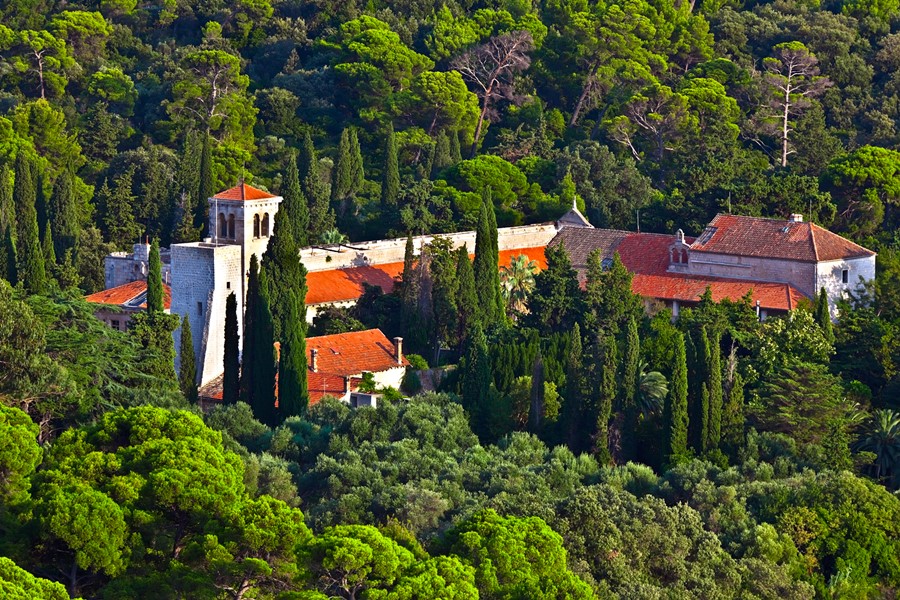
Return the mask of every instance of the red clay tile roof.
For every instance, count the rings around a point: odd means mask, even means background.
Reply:
[[[274,195],[246,184],[242,183],[234,187],[215,194],[214,198],[224,200],[239,200],[237,201],[267,199],[276,197]]]
[[[390,293],[393,289],[396,281],[402,274],[404,262],[395,262],[380,265],[348,268],[311,272],[307,276],[308,291],[306,298],[306,305],[348,301],[353,301],[361,297],[364,291],[363,284],[380,286],[385,293]],[[535,260],[541,270],[547,266],[543,247],[526,248],[500,251],[498,255],[499,267],[508,265],[513,257],[523,254],[531,260]]]
[[[306,338],[308,365],[311,374],[312,362],[310,357],[312,349],[318,350],[317,361],[317,373],[341,376],[357,376],[366,371],[377,373],[401,366],[408,366],[409,362],[403,356],[401,364],[397,362],[393,343],[378,329]]]
[[[756,257],[777,258],[807,262],[812,262],[872,256],[873,252],[819,226],[812,223],[718,214],[692,245],[692,251]]]
[[[345,394],[345,378],[339,375],[323,373],[314,373],[310,371],[308,374],[308,384],[309,406],[314,405],[321,401],[325,396],[329,396],[337,398],[342,398]],[[362,380],[359,378],[351,378],[351,390],[356,391]]]
[[[147,284],[146,280],[138,280],[126,284],[91,294],[85,297],[86,301],[91,303],[106,304],[121,306],[129,305],[128,308],[146,308],[146,300]],[[171,305],[171,289],[169,285],[163,283],[163,297],[165,309],[170,309]],[[140,304],[135,307],[132,303],[137,300],[141,300]]]

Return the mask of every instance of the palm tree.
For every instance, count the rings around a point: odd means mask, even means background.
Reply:
[[[861,437],[853,448],[858,451],[865,451],[874,453],[876,457],[874,464],[876,478],[880,479],[885,478],[892,487],[900,487],[900,412],[888,409],[879,409],[874,412],[866,424]]]
[[[639,365],[638,386],[636,400],[641,414],[646,418],[656,413],[660,412],[665,398],[668,393],[668,383],[664,375],[658,371],[649,371],[649,366],[646,362],[642,360]]]
[[[526,312],[526,300],[528,295],[534,288],[535,283],[534,276],[538,269],[536,261],[530,259],[526,256],[521,254],[512,258],[509,265],[501,267],[500,273],[501,287],[503,298],[507,305],[507,311],[511,314]]]
[[[323,232],[320,236],[320,242],[323,244],[329,245],[346,243],[348,239],[346,235],[340,232],[337,228],[334,228]]]

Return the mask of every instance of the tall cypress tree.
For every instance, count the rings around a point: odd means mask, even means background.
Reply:
[[[307,131],[302,143],[298,160],[298,171],[302,191],[308,203],[309,225],[308,233],[309,243],[318,240],[321,235],[334,227],[334,214],[330,209],[328,192],[321,180],[317,155],[311,137]]]
[[[721,438],[723,401],[723,395],[720,336],[717,328],[713,327],[708,331],[709,339],[709,360],[707,370],[708,374],[709,410],[706,447],[708,450],[718,448]]]
[[[365,181],[365,177],[362,153],[356,129],[350,129],[350,170],[351,192],[354,195],[362,189]]]
[[[16,228],[15,208],[12,194],[11,179],[12,175],[7,165],[3,164],[0,168],[0,233],[4,232],[7,228],[14,229]]]
[[[164,309],[163,287],[161,269],[161,264],[158,239],[154,238],[151,244],[149,256],[147,287],[147,311],[151,313],[162,313]]]
[[[417,321],[419,292],[419,273],[417,268],[412,235],[407,236],[404,258],[404,267],[401,278],[402,283],[401,292],[401,319],[404,334],[407,338],[419,325]]]
[[[331,198],[332,202],[339,202],[347,199],[351,193],[353,187],[352,174],[352,166],[350,132],[346,127],[342,132],[340,138],[337,155],[332,173],[332,179]]]
[[[532,382],[530,394],[529,429],[532,433],[537,433],[540,431],[543,421],[545,406],[545,371],[543,358],[539,347],[532,366]]]
[[[458,132],[454,131],[450,131],[449,133],[450,151],[451,165],[454,165],[462,161],[460,140]]]
[[[439,173],[453,164],[450,147],[450,140],[444,130],[439,132],[436,140],[433,157],[431,163],[431,176],[433,180]]]
[[[243,325],[243,333],[242,362],[240,372],[240,398],[250,405],[255,384],[255,363],[253,359],[257,352],[257,337],[254,333],[257,326],[257,317],[260,291],[259,274],[259,266],[257,257],[254,253],[250,259]]]
[[[473,266],[468,254],[468,248],[464,245],[456,250],[456,263],[458,280],[459,284],[457,302],[458,317],[457,321],[458,327],[458,339],[462,342],[469,337],[469,333],[474,325],[479,322],[478,301]]]
[[[737,449],[743,444],[744,430],[744,384],[740,373],[735,369],[728,386],[726,403],[723,411],[722,442],[732,451]]]
[[[55,270],[56,264],[57,262],[53,238],[49,221],[45,225],[44,235],[42,241],[42,251],[48,280],[54,278],[52,274]]]
[[[270,238],[261,265],[266,277],[274,328],[275,339],[282,340],[284,332],[289,329],[288,296],[292,293],[296,294],[301,304],[300,312],[305,320],[305,309],[303,305],[306,295],[306,271],[299,259],[298,249],[290,233],[290,222],[286,213],[278,210],[274,219],[273,234]]]
[[[309,404],[307,376],[306,342],[305,337],[306,324],[301,309],[301,303],[295,292],[291,291],[287,296],[287,328],[282,337],[281,353],[279,359],[278,384],[279,412],[282,419],[294,416],[304,416]]]
[[[31,171],[34,178],[36,199],[35,204],[39,233],[43,243],[43,234],[46,232],[49,219],[49,203],[45,191],[45,177],[43,172],[39,170],[38,172]]]
[[[474,323],[470,337],[466,343],[466,347],[460,366],[461,371],[460,392],[464,406],[469,413],[470,421],[473,431],[483,436],[487,435],[487,424],[490,419],[487,409],[490,401],[491,369],[486,338],[479,323]]]
[[[67,250],[76,246],[78,240],[79,226],[79,219],[74,192],[74,174],[71,169],[67,168],[60,175],[55,183],[49,207],[49,219],[56,257],[63,257]]]
[[[476,232],[475,257],[473,266],[478,302],[478,306],[480,321],[485,325],[503,320],[504,312],[500,292],[496,222],[490,188],[486,188],[483,194],[481,211]]]
[[[115,183],[115,187],[110,189],[106,180],[98,193],[99,203],[105,207],[104,222],[110,242],[118,249],[127,249],[140,237],[141,230],[135,219],[134,210],[135,198],[132,192],[133,178],[135,169],[132,165]]]
[[[209,198],[216,194],[215,186],[213,161],[211,149],[211,135],[207,132],[203,137],[199,166],[199,180],[198,195],[194,203],[194,226],[198,228],[202,233],[208,225],[208,218]],[[207,232],[210,236],[213,232]]]
[[[706,451],[709,437],[709,390],[708,385],[709,377],[710,351],[709,338],[705,324],[687,336],[686,344],[687,348],[690,386],[688,400],[689,408],[690,444],[698,454]]]
[[[304,247],[309,244],[308,236],[309,222],[309,208],[301,188],[297,163],[297,152],[292,152],[289,158],[284,180],[284,189],[282,193],[283,201],[279,213],[284,212],[288,218],[293,238],[298,248]]]
[[[664,455],[664,463],[671,465],[687,456],[688,436],[688,378],[685,336],[678,331],[675,335],[674,363],[671,386],[665,401],[664,412],[664,432],[665,436]]]
[[[239,352],[239,331],[237,315],[237,300],[234,292],[230,292],[226,300],[226,307],[224,333],[224,351],[223,404],[235,404],[239,398],[240,385],[239,378],[240,371]]]
[[[179,382],[182,393],[189,402],[196,403],[198,394],[196,378],[196,366],[191,328],[188,316],[184,315],[181,323],[180,358]]]
[[[835,340],[830,313],[827,293],[824,287],[822,287],[814,305],[814,318],[816,322],[822,330],[825,337],[829,342],[833,344]]]
[[[600,464],[606,464],[610,462],[611,456],[609,449],[609,425],[617,390],[618,360],[617,346],[614,338],[608,336],[604,339],[598,339],[596,344],[597,358],[600,363],[600,377],[597,395],[597,403],[595,446],[594,454]]]
[[[249,334],[255,336],[255,355],[249,358],[254,364],[254,378],[252,384],[250,404],[256,418],[264,423],[271,425],[276,425],[275,392],[275,386],[277,365],[274,345],[275,341],[272,315],[270,307],[269,288],[266,272],[261,270],[259,275],[258,300],[255,304],[256,311],[254,329]]]
[[[390,124],[385,138],[384,159],[382,175],[381,202],[383,208],[390,209],[396,209],[398,201],[400,184],[399,172],[398,155],[395,135],[393,125]]]
[[[5,226],[5,230],[1,231],[0,245],[0,277],[4,278],[12,285],[16,285],[18,281],[17,268],[17,255],[14,241],[12,235],[12,226]]]
[[[17,226],[16,247],[18,260],[17,269],[18,278],[29,292],[33,294],[45,293],[47,286],[47,279],[43,254],[41,246],[35,205],[36,196],[30,161],[23,152],[19,152],[15,165],[14,200],[17,204]]]
[[[637,321],[632,315],[628,320],[628,324],[626,332],[622,378],[622,405],[624,416],[624,430],[620,433],[622,437],[622,447],[624,456],[630,460],[636,456],[636,437],[638,421],[638,412],[635,398],[637,393],[640,356],[640,344]]]
[[[578,322],[573,325],[570,335],[570,342],[566,360],[565,401],[562,408],[563,435],[566,443],[574,452],[584,449],[583,436],[583,424],[585,391],[584,387],[585,383],[581,331]]]

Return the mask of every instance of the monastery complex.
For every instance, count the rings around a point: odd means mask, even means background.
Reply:
[[[708,286],[715,300],[739,300],[748,294],[761,319],[796,308],[800,300],[812,298],[824,287],[833,311],[840,298],[875,278],[875,253],[794,214],[785,220],[718,214],[697,238],[685,236],[680,230],[671,234],[641,233],[594,228],[575,207],[554,222],[498,229],[499,267],[522,253],[545,269],[544,248],[562,244],[583,279],[589,253],[599,248],[607,265],[617,252],[625,266],[634,274],[633,291],[643,297],[648,305],[661,302],[677,316],[681,308],[696,303]],[[235,290],[238,301],[238,320],[242,319],[250,256],[264,254],[282,198],[243,183],[210,198],[208,231],[214,235],[201,242],[176,244],[161,253],[167,309],[190,320],[200,387],[219,379],[223,371],[225,300]],[[308,272],[307,319],[311,321],[319,308],[332,305],[351,306],[362,296],[365,284],[379,286],[388,294],[402,273],[406,238],[303,248],[299,255]],[[390,380],[403,376],[402,340],[388,341],[377,329],[340,339],[308,338],[311,395],[315,388],[339,397],[349,397],[351,384],[375,361]],[[86,298],[100,305],[97,316],[116,328],[125,328],[130,314],[144,307],[149,244],[138,243],[131,254],[115,253],[105,258],[106,290]],[[463,246],[474,252],[475,231],[440,235],[456,248]],[[418,253],[434,236],[420,236],[412,240]],[[180,330],[175,332],[175,348],[179,347]]]

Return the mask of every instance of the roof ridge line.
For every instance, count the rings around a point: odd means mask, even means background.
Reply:
[[[809,226],[811,245],[812,243],[813,254],[817,262],[820,261],[820,257],[816,240],[816,230],[813,226],[814,224],[810,222],[806,222]]]

